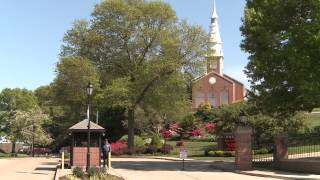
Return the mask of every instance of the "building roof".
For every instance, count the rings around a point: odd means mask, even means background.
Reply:
[[[195,82],[199,81],[205,77],[210,75],[213,74],[220,77],[225,80],[231,83],[235,83],[235,81],[225,76],[221,76],[221,75],[213,71],[207,74],[205,74],[199,77],[194,79],[193,82],[193,83],[197,83]]]
[[[230,79],[239,84],[243,86],[244,84],[237,80],[226,74],[223,74],[224,76]]]
[[[88,127],[88,119],[85,119],[81,121],[69,128],[70,131],[87,131]],[[90,122],[90,130],[95,131],[99,131],[104,132],[105,130],[104,128],[97,124],[91,121]]]

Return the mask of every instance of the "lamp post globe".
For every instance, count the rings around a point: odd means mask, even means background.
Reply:
[[[93,85],[90,81],[87,86],[87,95],[90,96],[92,95],[93,91]]]
[[[242,125],[246,125],[247,123],[247,117],[245,113],[243,112],[245,111],[241,111],[239,115],[239,120]]]

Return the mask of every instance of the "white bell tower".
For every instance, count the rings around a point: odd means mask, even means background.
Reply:
[[[214,71],[219,74],[222,75],[223,75],[224,55],[223,56],[222,42],[219,29],[218,21],[218,17],[217,13],[215,0],[214,0],[213,11],[211,19],[210,32],[210,38],[209,42],[210,44],[209,46],[212,51],[212,52],[207,58],[207,73]]]

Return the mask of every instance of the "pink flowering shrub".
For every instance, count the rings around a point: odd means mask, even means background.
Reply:
[[[172,132],[169,130],[163,130],[161,133],[164,138],[170,138],[172,136]]]
[[[209,133],[213,133],[215,131],[216,125],[214,123],[208,122],[210,123],[205,123],[204,127]]]
[[[203,136],[203,134],[202,130],[198,129],[196,130],[191,131],[190,135],[191,133],[191,136]]]
[[[111,147],[112,151],[111,151],[113,155],[121,155],[127,152],[127,148],[128,146],[126,141],[120,140],[114,143],[111,143]]]

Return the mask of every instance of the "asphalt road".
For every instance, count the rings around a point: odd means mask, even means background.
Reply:
[[[54,176],[55,170],[55,168],[58,163],[58,159],[56,158],[31,158],[27,157],[29,158],[10,158],[0,159],[0,179],[3,180],[52,180]]]
[[[198,161],[186,162],[184,171],[181,170],[182,166],[181,162],[156,159],[125,158],[112,158],[112,172],[116,175],[124,177],[127,180],[220,180],[218,179],[227,180],[250,180],[269,179],[267,178],[256,177],[237,174],[230,172],[224,172],[215,168],[214,164],[212,162]]]

